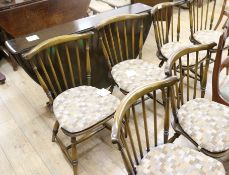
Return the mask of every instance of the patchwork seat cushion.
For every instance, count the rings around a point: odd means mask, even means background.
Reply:
[[[212,152],[219,152],[224,151],[229,149],[229,107],[209,100],[201,98],[197,98],[186,103],[179,109],[178,114],[178,119],[180,124],[183,129],[200,147]]]
[[[171,58],[171,57],[177,53],[182,49],[195,46],[193,43],[189,42],[171,42],[164,44],[161,48],[161,52],[164,57],[168,59],[169,62]],[[189,65],[193,65],[196,64],[196,52],[189,54]],[[206,57],[207,53],[206,51],[200,51],[198,57],[198,61],[200,61]],[[182,65],[186,66],[187,64],[187,56],[183,56],[182,59]]]
[[[161,80],[165,78],[165,74],[163,69],[151,63],[138,59],[131,59],[133,60],[129,60],[123,61],[117,64],[113,67],[111,72],[112,76],[119,87],[127,92],[129,92],[145,84],[146,84]]]
[[[191,149],[186,147],[177,146],[174,144],[165,144],[152,149],[142,160],[140,164],[137,168],[137,174],[140,175],[225,175],[225,171],[223,165],[219,161],[207,156],[200,152]]]
[[[220,93],[225,100],[229,102],[229,77],[228,75],[226,79],[220,87]]]
[[[72,88],[65,91],[56,97],[53,104],[53,110],[56,118],[59,122],[61,127],[68,131],[72,133],[79,132],[88,128],[96,124],[96,123],[105,119],[114,113],[120,101],[118,98],[112,95],[105,90],[98,89],[94,87],[88,86],[81,86]]]
[[[107,3],[112,6],[116,7],[120,7],[128,5],[131,3],[130,0],[102,0],[102,1]]]
[[[91,0],[90,5],[89,3],[89,8],[98,13],[101,13],[106,11],[113,10],[113,7],[112,7],[106,3],[102,2],[103,1]]]
[[[208,44],[214,42],[218,44],[220,36],[223,34],[223,30],[200,30],[200,31],[195,32],[193,36],[195,40],[202,44]],[[225,45],[225,47],[229,46],[229,39],[227,39]],[[215,46],[214,49],[217,49],[217,46]]]

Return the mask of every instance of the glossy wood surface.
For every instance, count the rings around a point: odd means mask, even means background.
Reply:
[[[24,35],[44,29],[58,24],[62,24],[73,20],[81,18],[86,16],[86,14],[90,1],[91,0],[68,0],[68,3],[64,0],[17,0],[12,3],[4,3],[5,0],[0,0],[0,26],[2,29],[13,37],[18,37]]]
[[[149,11],[150,11],[152,7],[139,3],[124,7],[114,10],[110,11],[94,16],[92,16],[69,22],[64,24],[55,26],[47,29],[36,32],[32,34],[27,35],[14,39],[7,41],[6,40],[6,45],[10,51],[14,54],[21,53],[26,50],[40,43],[41,42],[53,37],[61,35],[76,33],[82,33],[83,31],[87,31],[94,28],[94,26],[98,25],[100,22],[114,16],[124,14],[136,14]],[[35,34],[41,39],[32,42],[28,42],[26,39],[27,36],[33,35]]]
[[[94,35],[91,48],[92,64],[94,68],[92,72],[92,77],[94,81],[93,85],[99,88],[109,86],[111,82],[108,73],[108,68],[104,60],[102,51],[100,47],[98,38],[98,34],[95,29],[95,25],[96,26],[106,20],[115,16],[123,14],[134,14],[146,12],[151,12],[151,7],[146,5],[140,4],[135,4],[128,6],[117,9],[103,13],[99,14],[95,16],[88,17],[70,22],[65,24],[46,29],[26,36],[14,39],[6,42],[8,48],[16,57],[18,62],[29,75],[33,79],[38,82],[30,63],[20,55],[24,53],[41,42],[51,38],[57,36],[76,33],[82,33],[88,31],[95,31],[95,35]],[[144,26],[145,26],[144,30],[143,43],[147,36],[152,22],[149,13],[149,18],[144,22]],[[37,35],[40,39],[32,42],[28,42],[25,37],[29,36],[32,35]],[[128,33],[128,38],[131,35]],[[131,47],[127,48],[131,50]]]

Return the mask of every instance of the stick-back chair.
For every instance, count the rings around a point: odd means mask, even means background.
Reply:
[[[143,14],[139,14],[121,15],[107,20],[96,26],[96,28],[99,34],[100,44],[104,54],[104,56],[113,79],[123,93],[127,93],[138,87],[140,85],[150,82],[159,80],[165,78],[163,70],[155,65],[148,62],[142,60],[142,52],[143,44],[146,38],[148,33],[147,22],[151,22],[150,18],[150,14]]]
[[[183,9],[183,5],[185,5],[188,3],[185,1],[179,1],[177,2],[167,2],[156,5],[152,10],[152,17],[157,48],[157,55],[158,57],[161,61],[159,65],[161,67],[164,63],[165,62],[170,59],[171,55],[175,53],[184,47],[193,45],[194,44],[190,42],[188,38],[184,38],[189,34],[185,31],[188,31],[188,25],[186,30],[185,27],[184,22],[186,22],[188,18],[187,13],[185,9]],[[206,55],[206,52],[201,52],[201,56],[203,59]],[[195,55],[190,55],[190,59],[194,59],[195,61]]]
[[[59,36],[48,40],[41,43],[28,52],[24,56],[31,64],[39,82],[49,99],[49,103],[53,106],[53,110],[56,121],[54,125],[52,140],[58,142],[63,152],[73,167],[74,175],[77,175],[78,158],[76,145],[87,139],[104,128],[107,121],[111,119],[119,102],[117,98],[104,89],[103,90],[93,87],[92,72],[93,67],[91,64],[93,59],[90,56],[90,46],[93,33],[88,33]],[[70,144],[66,146],[57,135],[60,126],[62,132],[70,138]]]
[[[166,63],[165,70],[166,76],[170,76],[174,75],[179,77],[180,81],[176,83],[175,87],[175,92],[174,94],[176,98],[176,103],[178,108],[189,100],[194,99],[199,97],[204,98],[206,89],[208,72],[209,64],[209,56],[205,57],[205,59],[202,59],[199,55],[200,51],[207,50],[207,55],[210,55],[210,49],[211,49],[217,44],[215,43],[211,43],[211,44],[191,46],[181,49],[176,53],[172,55],[170,60]],[[190,58],[190,54],[195,55],[195,60],[191,59]]]
[[[226,40],[229,38],[229,21],[228,19],[227,23],[224,28],[224,33],[221,35],[218,46],[216,56],[213,70],[212,81],[212,100],[225,105],[229,106],[229,78],[228,73],[224,81],[224,83],[220,83],[220,78],[222,74],[220,74],[221,72],[222,71],[228,68],[229,64],[229,58],[227,55],[226,59],[223,60],[224,56],[223,57],[223,52],[225,45]]]
[[[186,147],[178,146],[174,144],[168,143],[170,120],[169,110],[171,102],[172,86],[178,81],[177,77],[169,77],[171,78],[141,86],[128,94],[124,97],[116,111],[114,119],[114,124],[112,128],[112,142],[117,145],[122,157],[127,173],[131,175],[134,174],[146,175],[159,174],[180,174],[185,175],[192,174],[211,174],[211,173],[220,175],[225,173],[221,163],[199,152]],[[157,105],[156,98],[159,90],[163,94],[164,106]],[[152,93],[155,98],[146,102],[145,103],[144,98],[148,93]],[[135,107],[135,103],[140,99],[143,102]],[[127,130],[127,135],[125,138],[124,130]],[[124,123],[127,119],[129,121]]]
[[[209,60],[208,58],[204,66],[203,65],[204,76],[201,82],[200,86],[197,86],[196,73],[198,69],[198,64],[195,65],[194,72],[195,79],[189,79],[190,72],[189,65],[183,73],[179,73],[180,81],[174,85],[175,92],[172,98],[174,101],[172,107],[173,114],[174,118],[172,125],[175,131],[175,135],[169,140],[172,142],[181,135],[185,137],[195,145],[198,150],[204,153],[209,156],[216,158],[227,158],[229,151],[229,134],[228,136],[229,129],[228,125],[229,121],[229,109],[226,105],[219,104],[208,99],[203,98],[205,93]],[[217,44],[215,43],[207,45],[198,45],[194,47],[184,49],[179,52],[173,56],[172,61],[168,67],[167,74],[170,76],[177,73],[177,71],[173,71],[177,68],[181,70],[183,68],[179,65],[181,62],[181,56],[184,60],[184,55],[187,55],[187,62],[189,62],[188,55],[191,52],[196,52],[197,56],[200,50],[204,49],[208,49],[208,55],[211,49]],[[187,74],[186,78],[184,78],[183,74]]]
[[[225,24],[226,20],[229,17],[228,12],[225,11],[225,7],[227,2],[227,0],[223,0],[222,2],[222,6],[220,10],[220,13],[217,13],[217,4],[222,1],[212,0],[189,0],[188,2],[190,21],[190,29],[191,33],[190,40],[195,44],[206,44],[214,42],[218,44],[219,39],[223,31],[221,27]],[[224,49],[228,49],[229,47],[229,40],[227,40]],[[211,51],[211,53],[215,53],[217,48],[217,46],[215,46]],[[200,1],[202,1],[201,5],[199,6],[195,5]]]

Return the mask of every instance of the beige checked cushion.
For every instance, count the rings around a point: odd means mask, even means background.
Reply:
[[[120,7],[128,5],[131,3],[130,0],[102,0],[102,1],[107,3],[115,7]]]
[[[121,89],[122,89],[128,92],[132,91],[140,86],[144,85],[145,84],[161,80],[165,78],[165,74],[163,69],[151,63],[138,59],[131,59],[133,60],[129,60],[123,61],[115,65],[112,69],[111,73],[115,81]]]
[[[53,104],[53,110],[56,118],[59,122],[61,127],[70,132],[79,132],[88,128],[94,125],[98,122],[103,120],[114,113],[120,101],[119,99],[114,96],[110,94],[102,96],[97,93],[102,91],[94,87],[88,86],[79,86],[65,91],[56,97]]]
[[[178,119],[180,124],[183,129],[200,147],[212,152],[217,152],[224,151],[229,149],[229,107],[209,100],[201,98],[197,98],[186,103],[179,109],[178,114]]]
[[[195,45],[193,43],[189,42],[170,42],[165,44],[161,47],[161,51],[162,55],[170,61],[171,57],[175,55],[177,53],[182,49],[184,49],[190,47],[194,47]],[[189,65],[194,65],[196,62],[196,52],[189,54]],[[198,61],[200,61],[206,57],[207,53],[206,51],[200,51],[198,57]],[[185,66],[187,65],[187,56],[183,56],[182,59],[182,65]]]
[[[220,93],[224,99],[228,101],[229,103],[229,77],[228,75],[226,79],[220,88]]]
[[[195,32],[193,36],[195,40],[202,44],[208,44],[214,42],[218,44],[220,36],[223,34],[223,30],[200,30],[200,31]],[[229,46],[229,39],[227,39],[225,45],[225,47]],[[218,47],[216,46],[213,48],[215,49]]]
[[[177,146],[173,144],[165,144],[152,149],[142,160],[140,164],[137,168],[137,174],[140,175],[225,175],[225,171],[223,165],[219,161],[207,156],[200,152],[191,149],[186,147]]]
[[[105,3],[101,1],[95,0],[91,0],[90,5],[89,3],[89,8],[92,9],[92,10],[98,12],[96,13],[101,13],[106,11],[113,10],[113,7],[112,7],[106,3]]]

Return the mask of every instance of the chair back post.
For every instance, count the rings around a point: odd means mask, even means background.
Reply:
[[[146,29],[145,20],[151,16],[147,13],[140,14],[130,14],[122,15],[114,17],[102,22],[94,28],[98,31],[100,44],[106,61],[110,70],[116,64],[122,61],[130,59],[135,59],[139,55],[140,60],[142,57],[142,51],[144,40],[146,36]]]
[[[112,132],[111,136],[113,144],[117,144],[120,152],[128,174],[137,174],[135,166],[139,164],[145,153],[149,152],[151,148],[150,145],[151,144],[155,146],[162,144],[159,139],[163,140],[163,143],[167,143],[168,141],[170,121],[169,120],[169,111],[171,96],[173,91],[171,87],[178,81],[177,77],[173,76],[161,81],[144,85],[131,92],[125,96],[118,107],[114,116],[114,124],[112,128]],[[157,104],[158,91],[160,92],[163,100],[163,106],[160,106],[163,111],[159,111]],[[163,115],[162,116],[163,122],[161,123],[163,127],[163,132],[160,138],[158,130],[159,116]],[[153,104],[147,105],[145,101],[145,97],[149,94],[151,94]],[[149,111],[153,114],[149,116],[148,109],[149,107],[153,109]],[[140,100],[141,104],[138,106],[136,106],[136,102]],[[139,110],[142,111],[140,117]],[[126,136],[124,132],[128,132]]]
[[[229,106],[229,102],[226,102],[221,96],[219,90],[219,81],[220,73],[222,70],[224,68],[229,65],[229,57],[226,58],[222,64],[222,60],[223,52],[225,45],[227,38],[228,40],[229,32],[229,21],[228,19],[224,27],[224,31],[219,40],[218,46],[216,54],[216,56],[214,64],[212,79],[212,100]]]
[[[56,96],[62,92],[70,88],[85,84],[86,85],[91,85],[91,73],[90,48],[90,40],[93,36],[93,32],[88,32],[90,33],[81,34],[65,35],[52,38],[39,44],[28,52],[22,56],[29,61],[32,66],[34,71],[41,86],[45,92],[49,99],[50,106],[51,105]]]

